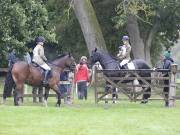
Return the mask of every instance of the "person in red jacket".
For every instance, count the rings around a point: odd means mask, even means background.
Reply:
[[[87,87],[89,80],[89,70],[87,66],[87,58],[86,56],[82,56],[80,60],[80,63],[76,66],[75,77],[75,83],[77,83],[78,99],[83,99],[84,97],[86,101],[87,99]]]

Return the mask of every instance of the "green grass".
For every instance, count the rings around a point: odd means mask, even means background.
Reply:
[[[35,104],[31,103],[31,99],[25,99],[24,105],[19,107],[13,107],[12,99],[8,99],[7,105],[0,105],[0,135],[65,135],[92,135],[96,134],[111,135],[162,135],[179,135],[180,131],[180,103],[178,100],[176,108],[163,108],[163,101],[152,101],[146,105],[139,104],[139,102],[135,103],[131,103],[127,101],[121,101],[117,104],[113,104],[110,102],[107,106],[102,102],[96,106],[91,98],[86,101],[81,101],[75,100],[73,105],[66,105],[62,104],[61,108],[54,107],[55,102],[55,98],[50,98],[49,103],[48,102],[49,107],[45,108],[42,104]]]
[[[89,95],[87,101],[79,101],[76,96],[73,105],[66,105],[62,103],[61,108],[55,108],[55,98],[49,98],[48,107],[46,108],[41,104],[35,103],[37,104],[32,104],[32,98],[25,98],[23,106],[15,107],[13,105],[13,99],[9,98],[6,105],[0,105],[0,135],[180,135],[180,101],[176,102],[176,108],[165,108],[163,101],[151,101],[145,105],[139,103],[139,102],[133,103],[126,101],[119,101],[116,105],[111,102],[106,106],[102,101],[98,105],[94,104],[94,99],[92,89],[90,89]]]

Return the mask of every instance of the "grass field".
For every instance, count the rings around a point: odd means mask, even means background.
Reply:
[[[61,108],[54,107],[55,103],[55,98],[50,98],[48,103],[49,107],[45,108],[42,104],[33,104],[31,98],[26,98],[23,105],[18,107],[13,107],[13,99],[9,98],[6,105],[0,105],[0,135],[180,135],[180,101],[176,102],[176,108],[164,108],[164,104],[163,101],[151,101],[145,105],[138,103],[140,102],[133,103],[126,101],[120,101],[116,104],[112,104],[110,101],[108,105],[106,105],[102,102],[98,104],[94,104],[94,99],[92,89],[90,89],[88,101],[80,101],[75,97],[74,103],[72,105],[68,105],[62,104]]]

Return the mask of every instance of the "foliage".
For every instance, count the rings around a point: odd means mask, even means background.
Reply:
[[[1,60],[5,58],[8,48],[15,48],[17,53],[22,55],[25,50],[27,50],[26,44],[33,41],[38,35],[40,35],[44,36],[47,40],[47,41],[56,42],[55,35],[56,37],[55,31],[55,27],[49,24],[51,23],[48,17],[48,12],[46,8],[45,2],[41,0],[25,0],[27,1],[21,0],[1,0],[0,3],[1,8],[0,9],[0,45],[1,49],[0,52],[1,56]]]

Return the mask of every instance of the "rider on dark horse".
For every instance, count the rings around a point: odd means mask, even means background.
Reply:
[[[118,59],[122,62],[120,62],[121,69],[125,69],[125,66],[131,59],[130,55],[131,51],[131,47],[129,41],[129,37],[128,36],[124,36],[122,37],[123,45],[121,46],[119,46],[119,53],[117,55]]]
[[[32,61],[37,64],[42,68],[45,70],[45,74],[43,82],[43,84],[46,84],[44,85],[48,84],[48,74],[50,73],[51,69],[48,64],[46,64],[47,59],[44,54],[44,47],[43,47],[45,40],[45,38],[41,36],[37,37],[35,40],[36,42],[36,46],[33,51],[33,59]]]

